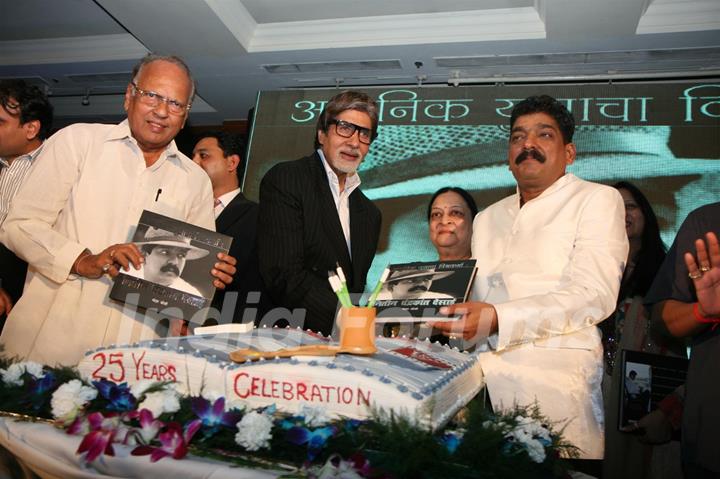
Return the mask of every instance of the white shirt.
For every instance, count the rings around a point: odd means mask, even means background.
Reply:
[[[336,174],[332,169],[325,158],[321,149],[317,150],[327,175],[329,184],[335,203],[345,238],[349,254],[351,254],[350,219],[349,202],[349,197],[356,188],[360,186],[361,182],[357,172],[351,175],[346,176],[344,188],[342,192],[340,191],[339,180]]]
[[[622,198],[614,188],[583,181],[567,173],[536,198],[520,207],[519,192],[496,203],[477,215],[473,224],[472,252],[477,261],[478,270],[473,289],[473,299],[494,304],[498,317],[498,334],[489,340],[495,350],[480,355],[493,406],[512,407],[514,401],[524,406],[537,400],[543,414],[554,420],[572,420],[565,431],[566,438],[583,450],[582,458],[603,458],[603,415],[600,385],[602,374],[602,347],[598,330],[595,325],[613,313],[628,250]]]
[[[626,393],[631,396],[636,396],[641,393],[641,389],[638,383],[633,379],[629,377],[625,377],[625,385]]]
[[[218,217],[227,206],[240,192],[240,188],[236,189],[228,192],[215,199],[217,204],[214,208],[214,214],[216,220]]]
[[[1,228],[9,210],[13,199],[24,182],[34,162],[34,160],[42,149],[42,145],[28,153],[17,157],[11,162],[0,158],[0,226]]]
[[[85,248],[96,254],[114,243],[130,243],[141,213],[144,209],[213,230],[212,189],[208,175],[170,143],[155,163],[148,168],[126,120],[117,125],[75,124],[61,130],[46,142],[24,186],[15,198],[13,206],[0,232],[0,241],[29,263],[28,277],[23,295],[10,313],[0,339],[7,353],[47,364],[75,365],[86,350],[113,343],[122,344],[155,337],[156,315],[136,311],[107,299],[112,282],[107,276],[99,279],[77,278],[69,272],[75,260]]]

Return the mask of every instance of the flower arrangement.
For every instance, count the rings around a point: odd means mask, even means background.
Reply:
[[[77,451],[89,464],[103,455],[114,455],[117,445],[130,446],[132,455],[149,455],[152,463],[166,458],[181,459],[190,452],[253,467],[277,467],[281,464],[292,464],[295,470],[286,477],[345,478],[394,478],[477,477],[480,470],[483,477],[562,477],[567,470],[562,457],[575,457],[576,451],[534,407],[519,408],[495,415],[488,414],[481,405],[472,403],[464,417],[458,418],[445,431],[433,432],[408,418],[375,410],[373,420],[331,419],[323,409],[306,405],[295,415],[282,414],[273,406],[255,410],[244,410],[242,404],[226,404],[225,399],[182,396],[173,383],[139,383],[132,387],[103,380],[87,383],[81,380],[76,371],[68,368],[50,368],[31,362],[8,363],[0,361],[0,411],[13,417],[50,419],[69,434],[83,436]]]

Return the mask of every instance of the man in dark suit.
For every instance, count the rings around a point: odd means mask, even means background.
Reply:
[[[262,293],[263,288],[258,269],[256,242],[256,234],[258,211],[257,203],[247,200],[239,189],[244,173],[244,142],[239,135],[223,132],[208,132],[202,134],[193,151],[193,161],[203,168],[211,179],[215,201],[216,231],[234,237],[229,254],[237,259],[237,271],[231,284],[224,290],[217,290],[211,305],[223,314],[218,318],[213,318],[221,323],[238,322],[252,322],[269,307],[268,300]]]
[[[0,228],[4,222],[14,197],[24,182],[40,150],[44,140],[49,136],[53,117],[53,109],[46,95],[38,87],[29,85],[22,80],[2,80],[0,84]],[[0,330],[4,323],[5,317],[22,293],[28,264],[20,259],[0,242]]]
[[[318,119],[315,144],[317,151],[308,157],[275,165],[264,177],[260,186],[260,207],[258,229],[258,251],[262,278],[274,304],[305,313],[303,327],[326,334],[332,333],[338,302],[328,283],[328,271],[336,269],[336,263],[342,266],[350,293],[363,293],[367,274],[376,251],[381,221],[380,210],[359,190],[360,180],[357,171],[377,133],[378,111],[376,103],[366,94],[348,91],[332,97]]]

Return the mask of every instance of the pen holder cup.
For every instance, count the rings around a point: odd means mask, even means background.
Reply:
[[[350,353],[363,355],[376,353],[377,349],[375,345],[375,327],[376,309],[367,307],[343,307],[341,309],[338,324],[340,331],[340,348]]]

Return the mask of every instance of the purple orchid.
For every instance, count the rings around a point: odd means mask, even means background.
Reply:
[[[348,431],[352,431],[356,430],[362,425],[366,423],[367,421],[360,420],[354,419],[346,419],[344,422],[345,429]]]
[[[355,453],[346,460],[342,458],[339,454],[334,454],[330,456],[320,472],[320,477],[371,477],[381,479],[388,479],[391,477],[384,474],[380,475],[379,472],[371,467],[369,461],[360,453]]]
[[[137,419],[141,427],[133,430],[135,437],[139,437],[141,443],[148,444],[156,437],[158,433],[165,425],[165,423],[159,420],[154,418],[152,412],[149,410],[144,408],[139,411],[133,411],[127,414],[127,419]]]
[[[107,409],[113,411],[132,411],[136,406],[137,400],[131,393],[127,383],[116,384],[107,380],[103,379],[92,383],[96,388],[101,396],[109,402]]]
[[[155,462],[165,457],[170,456],[176,459],[181,459],[188,453],[188,446],[192,438],[202,425],[202,420],[196,419],[187,424],[184,433],[179,423],[174,422],[167,424],[166,429],[158,435],[158,439],[161,444],[160,448],[146,445],[136,447],[130,454],[137,456],[151,454],[150,461]]]
[[[90,431],[90,426],[86,416],[81,415],[76,417],[74,421],[70,425],[65,432],[69,435],[87,435]]]
[[[350,461],[352,461],[354,469],[363,477],[378,477],[377,471],[372,468],[368,459],[360,452],[357,452],[350,456]]]
[[[27,388],[29,396],[28,401],[31,406],[34,410],[39,410],[48,403],[50,397],[47,393],[54,388],[57,382],[55,375],[49,371],[41,378],[36,378],[28,373],[24,374],[29,378],[26,381]]]
[[[307,444],[308,450],[308,460],[312,461],[322,449],[329,438],[333,436],[337,431],[336,426],[330,426],[319,428],[313,430],[303,427],[296,426],[287,430],[286,435],[286,439],[290,442],[297,445]]]
[[[234,429],[241,418],[239,413],[230,411],[224,412],[225,402],[224,398],[219,398],[213,403],[206,399],[201,397],[192,398],[191,406],[192,410],[202,422],[203,430],[205,437],[213,436],[221,427],[225,427]]]
[[[298,420],[298,417],[294,416],[281,420],[278,425],[283,430],[289,430],[296,427],[300,427],[299,425],[303,423]]]
[[[107,417],[98,411],[87,416],[87,423],[91,432],[85,435],[78,448],[77,453],[80,454],[87,452],[85,459],[86,462],[91,462],[104,453],[111,456],[114,456],[113,442],[118,431],[119,419],[116,415],[111,413]]]
[[[462,440],[462,436],[460,434],[449,432],[442,436],[439,440],[440,442],[446,449],[450,454],[454,454],[460,444]]]

